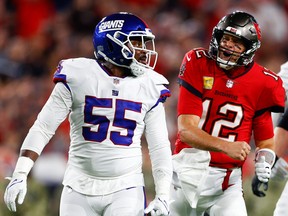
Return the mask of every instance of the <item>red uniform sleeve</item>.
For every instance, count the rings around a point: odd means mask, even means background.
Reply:
[[[185,87],[181,86],[180,87],[178,102],[178,116],[182,114],[193,114],[201,117],[202,113],[202,102],[201,98],[197,97],[190,92]]]
[[[273,72],[263,67],[263,72],[265,79],[261,79],[260,81],[265,82],[264,88],[263,88],[260,96],[258,100],[257,107],[254,118],[253,122],[253,126],[254,136],[256,140],[263,140],[271,138],[274,136],[273,128],[273,124],[271,114],[271,112],[284,112],[285,100],[285,90],[283,86],[283,83],[280,77]]]
[[[285,95],[285,90],[283,86],[283,82],[281,78],[271,71],[264,68],[263,72],[267,77],[265,80],[265,88],[263,89],[257,104],[257,112],[263,113],[263,110],[268,110],[272,112],[284,112],[285,101],[286,93]],[[258,80],[260,81],[264,81],[264,79],[262,80]]]
[[[264,140],[272,138],[274,136],[272,119],[271,114],[271,112],[267,111],[266,112],[259,116],[254,119],[253,123],[254,139],[257,140]]]
[[[178,102],[178,116],[182,114],[192,114],[197,115],[201,117],[202,113],[202,102],[203,80],[199,67],[201,59],[202,58],[198,59],[193,50],[186,53],[183,59],[178,78],[178,80],[180,87]]]

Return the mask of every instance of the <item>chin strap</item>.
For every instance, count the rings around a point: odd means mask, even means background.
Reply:
[[[140,76],[144,74],[145,72],[149,70],[149,69],[145,67],[140,65],[133,61],[130,66],[131,70],[131,72],[134,76],[138,77],[136,76]]]
[[[236,65],[237,67],[237,63],[231,62],[229,61],[231,60],[225,61],[219,57],[217,57],[217,62],[218,64],[222,69],[229,70],[235,67]]]

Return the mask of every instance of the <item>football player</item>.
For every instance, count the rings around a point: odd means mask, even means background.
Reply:
[[[49,98],[23,142],[20,155],[10,182],[6,189],[4,197],[5,203],[11,211],[16,211],[16,199],[20,205],[23,201],[27,190],[27,177],[34,163],[61,123],[69,114],[70,130],[70,144],[68,164],[63,181],[63,189],[60,206],[60,216],[125,216],[142,216],[146,213],[165,216],[169,214],[169,192],[172,176],[172,164],[171,149],[166,126],[164,103],[170,92],[167,88],[168,80],[153,70],[157,60],[157,55],[154,44],[154,36],[145,22],[133,14],[122,12],[110,15],[102,19],[96,26],[93,38],[96,59],[78,58],[64,60],[60,62],[54,75],[55,87]],[[142,166],[141,137],[144,132],[147,140],[152,166],[152,173],[154,178],[156,197],[145,210],[146,204]]]
[[[273,122],[275,127],[274,131],[275,135],[274,139],[275,141],[275,152],[277,156],[275,163],[271,171],[271,178],[279,181],[288,180],[288,164],[285,159],[287,150],[288,130],[288,118],[287,99],[286,101],[285,110],[285,114],[273,113],[272,116]],[[288,209],[287,201],[288,199],[288,182],[287,182],[276,205],[273,216],[283,216],[287,215]],[[263,183],[255,176],[252,182],[252,188],[253,192],[256,196],[263,197],[267,195],[263,192],[268,190],[268,183]],[[283,82],[286,93],[286,100],[288,95],[288,62],[281,65],[281,69],[278,74],[281,78]]]
[[[191,50],[185,54],[180,70],[179,77],[180,89],[178,103],[178,138],[175,145],[175,151],[173,157],[173,188],[171,192],[171,204],[170,208],[172,216],[202,216],[207,213],[211,216],[248,216],[243,196],[242,177],[242,167],[251,149],[249,143],[253,133],[257,149],[255,159],[256,175],[261,182],[268,182],[275,158],[271,112],[284,112],[285,93],[281,79],[272,71],[258,64],[254,60],[255,53],[260,47],[261,32],[258,24],[253,16],[245,12],[236,11],[223,17],[214,28],[209,49],[199,48]]]

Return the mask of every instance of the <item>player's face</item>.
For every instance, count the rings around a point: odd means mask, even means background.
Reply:
[[[139,62],[143,64],[147,64],[147,51],[143,50],[143,48],[146,48],[146,44],[140,39],[142,38],[136,38],[132,40],[132,38],[130,41],[133,47],[132,49],[136,50],[135,51],[135,59]]]
[[[240,56],[245,50],[246,49],[244,44],[242,40],[239,38],[232,35],[226,34],[225,33],[220,41],[219,56],[222,60],[233,62],[237,62]]]

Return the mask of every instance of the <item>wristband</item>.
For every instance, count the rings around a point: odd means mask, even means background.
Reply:
[[[18,159],[18,160],[15,167],[14,173],[23,173],[27,175],[28,175],[34,164],[34,161],[28,157],[20,156]]]
[[[264,149],[258,149],[260,150],[256,151],[255,158],[256,163],[261,157],[261,156],[265,156],[265,162],[266,162],[272,166],[273,166],[275,161],[276,155],[274,151],[270,149],[266,148],[262,148]]]

